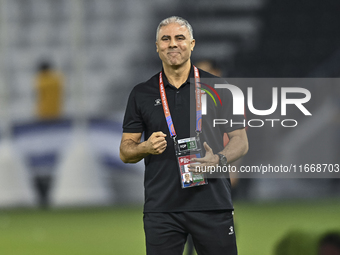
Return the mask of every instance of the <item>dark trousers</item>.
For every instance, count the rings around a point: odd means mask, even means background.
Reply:
[[[218,211],[184,212],[168,213],[144,213],[144,229],[146,237],[146,247],[148,255],[182,255],[184,247],[188,234],[191,234],[196,251],[198,255],[237,255],[236,239],[234,230],[233,215],[231,211],[220,210]]]

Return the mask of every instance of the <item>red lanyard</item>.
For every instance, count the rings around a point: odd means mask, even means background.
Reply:
[[[166,95],[162,76],[162,72],[160,72],[159,77],[159,87],[164,113],[169,130],[171,137],[176,137],[176,134],[170,111],[168,105],[168,103]],[[202,128],[202,120],[201,101],[201,92],[199,88],[200,88],[200,78],[198,69],[194,66],[195,85],[196,107],[196,131],[197,133],[201,132]]]

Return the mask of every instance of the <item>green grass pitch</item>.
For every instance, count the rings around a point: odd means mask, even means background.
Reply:
[[[112,255],[134,255],[145,254],[145,249],[141,207],[134,207],[114,208],[47,210],[0,210],[0,255]],[[266,203],[262,204],[256,203],[235,203],[235,218],[239,255],[272,255],[273,249],[278,240],[290,230],[299,229],[315,233],[336,229],[340,230],[340,200],[334,200],[329,201],[282,203]]]

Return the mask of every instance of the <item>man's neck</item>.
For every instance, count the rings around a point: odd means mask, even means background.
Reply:
[[[185,83],[188,78],[189,74],[190,74],[191,64],[190,60],[183,65],[181,66],[172,67],[174,66],[163,65],[164,72],[170,84],[178,88],[184,83]]]

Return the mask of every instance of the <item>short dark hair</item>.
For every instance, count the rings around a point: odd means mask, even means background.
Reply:
[[[46,71],[51,69],[52,67],[52,66],[51,62],[46,60],[42,60],[38,65],[38,71]]]
[[[320,239],[319,243],[319,247],[320,247],[324,245],[332,245],[339,249],[340,251],[340,234],[336,232],[331,232],[326,234]]]

